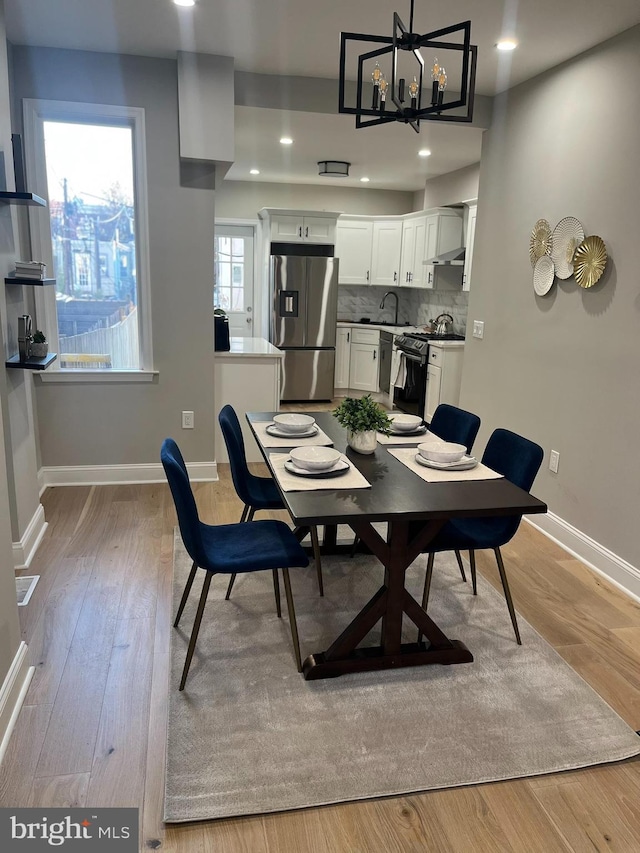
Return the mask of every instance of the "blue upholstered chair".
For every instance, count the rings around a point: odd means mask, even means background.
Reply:
[[[477,594],[475,551],[490,548],[494,550],[505,596],[517,642],[521,644],[520,636],[515,612],[500,548],[511,540],[519,526],[522,516],[500,516],[502,517],[453,519],[446,524],[428,546],[429,553],[423,598],[423,609],[427,607],[434,562],[434,554],[438,552],[468,550],[472,575],[473,595]],[[502,474],[510,481],[526,491],[530,490],[543,459],[543,450],[539,445],[506,429],[496,429],[490,437],[482,458],[483,464]]]
[[[255,522],[249,527],[240,523],[211,526],[200,521],[184,460],[174,439],[168,438],[162,444],[161,459],[174,501],[183,543],[193,563],[182,596],[173,627],[178,626],[198,568],[205,570],[205,577],[189,644],[179,689],[184,689],[202,619],[211,580],[214,574],[235,574],[272,569],[279,617],[281,613],[277,570],[282,568],[292,638],[298,671],[302,668],[294,606],[288,568],[293,567],[306,567],[309,563],[308,557],[289,527],[281,521],[268,520]]]
[[[467,449],[467,453],[470,454],[481,424],[480,418],[474,414],[454,406],[442,403],[436,408],[429,426],[429,431],[446,441],[464,445]]]
[[[436,408],[429,426],[429,431],[446,441],[460,444],[465,446],[468,454],[470,454],[481,424],[480,418],[474,414],[449,404],[442,403]],[[455,550],[455,554],[463,582],[467,581],[461,556],[459,550]]]
[[[243,434],[236,412],[231,405],[225,405],[220,412],[218,418],[227,449],[233,483],[237,494],[244,504],[240,522],[251,522],[257,510],[283,510],[284,505],[276,484],[271,477],[259,477],[251,473],[247,464]],[[317,528],[313,526],[310,531],[320,595],[323,596],[323,581]],[[226,596],[228,600],[237,575],[231,574]]]

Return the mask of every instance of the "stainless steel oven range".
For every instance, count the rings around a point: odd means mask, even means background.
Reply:
[[[401,382],[401,385],[394,385],[393,403],[395,409],[424,417],[427,385],[429,341],[456,340],[464,340],[464,336],[455,334],[442,335],[422,333],[410,333],[395,337],[395,349],[405,356],[401,360],[398,375],[391,378],[393,382]]]

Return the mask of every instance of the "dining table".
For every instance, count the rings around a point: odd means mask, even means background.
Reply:
[[[300,541],[304,539],[312,526],[325,529],[322,544],[323,554],[337,550],[337,525],[348,525],[384,566],[383,584],[327,649],[312,653],[304,661],[302,671],[306,680],[334,677],[349,673],[434,664],[450,665],[473,662],[473,654],[462,641],[448,637],[406,588],[405,577],[407,569],[428,546],[447,521],[454,518],[503,516],[543,513],[547,510],[546,504],[505,478],[436,482],[426,482],[391,453],[392,445],[379,443],[372,454],[361,454],[348,447],[346,431],[330,412],[312,412],[317,425],[349,462],[366,480],[370,488],[338,489],[336,479],[315,481],[320,488],[300,490],[283,489],[278,479],[275,462],[288,448],[265,446],[257,437],[278,412],[249,412],[246,416],[268,468],[274,478]],[[414,623],[422,639],[416,642],[402,642],[402,629],[405,616]],[[360,643],[381,622],[379,645],[360,647]],[[386,539],[373,526],[379,522],[387,522]],[[289,450],[300,444],[292,435]]]

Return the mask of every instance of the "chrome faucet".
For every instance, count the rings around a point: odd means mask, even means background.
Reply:
[[[396,302],[395,307],[395,325],[398,326],[398,305],[399,301],[398,296],[395,292],[387,291],[384,295],[382,299],[379,307],[383,310],[387,296],[391,296],[395,297]]]

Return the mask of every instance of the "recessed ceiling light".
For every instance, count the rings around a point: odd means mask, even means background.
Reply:
[[[191,7],[195,5],[195,0],[173,0],[174,4],[178,6],[185,7]]]
[[[496,48],[501,51],[511,51],[515,49],[518,45],[517,41],[510,39],[502,40],[497,43]]]
[[[361,182],[366,183],[370,181],[370,178],[365,176],[366,177],[361,177],[360,180]]]
[[[260,172],[259,170],[254,168],[250,170],[250,174],[252,175],[256,175],[260,174]]]
[[[431,151],[428,149],[422,149],[418,151],[418,156],[422,157],[426,157],[431,156]]]
[[[293,139],[289,137],[284,137],[280,138],[280,143],[284,145],[290,145],[293,143]]]

